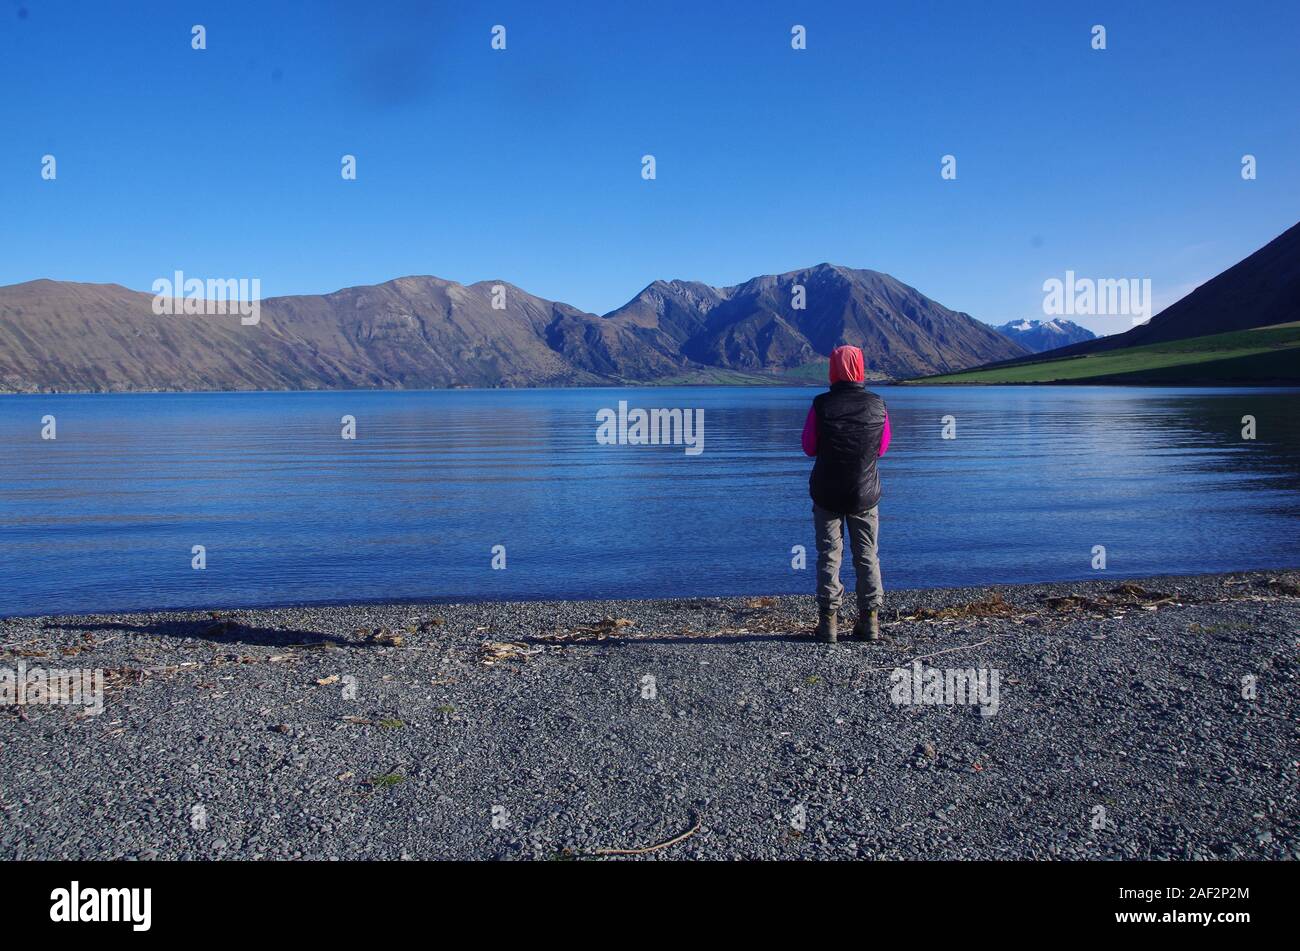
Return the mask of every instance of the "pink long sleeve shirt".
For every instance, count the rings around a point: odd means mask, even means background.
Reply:
[[[815,410],[810,407],[802,434],[802,448],[806,455],[812,457],[817,455],[817,435]],[[886,454],[891,438],[891,432],[889,418],[886,411],[878,454],[881,458]]]

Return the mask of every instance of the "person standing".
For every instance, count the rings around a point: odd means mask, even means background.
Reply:
[[[838,614],[844,590],[839,578],[843,547],[843,528],[846,524],[856,575],[856,593],[859,614],[852,636],[869,641],[879,640],[879,611],[884,599],[878,555],[878,508],[881,492],[877,460],[886,453],[890,442],[890,425],[885,401],[865,388],[864,357],[858,346],[839,346],[831,352],[829,372],[830,390],[815,397],[806,419],[802,437],[803,451],[815,459],[809,481],[817,548],[817,597],[819,618],[815,636],[822,642],[837,643]]]

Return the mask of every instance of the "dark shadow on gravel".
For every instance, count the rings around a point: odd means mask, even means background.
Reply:
[[[131,624],[123,622],[109,622],[74,624],[47,624],[45,629],[63,629],[79,631],[120,632],[134,633],[163,638],[187,638],[225,644],[239,643],[272,647],[333,645],[339,647],[357,647],[370,646],[360,641],[317,631],[257,627],[226,621],[199,620],[195,621],[165,621],[148,624]]]
[[[643,644],[672,645],[730,645],[748,643],[796,642],[812,645],[817,643],[810,634],[781,634],[753,633],[744,635],[693,635],[675,636],[671,635],[624,637],[557,639],[544,636],[538,637],[525,636],[518,638],[518,642],[542,646],[585,647],[610,647]]]

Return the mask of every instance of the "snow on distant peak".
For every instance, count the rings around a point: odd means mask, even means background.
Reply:
[[[996,329],[1027,348],[1033,352],[1042,352],[1077,342],[1093,339],[1095,335],[1085,328],[1067,319],[1060,318],[1043,321],[1026,318],[1012,321]]]

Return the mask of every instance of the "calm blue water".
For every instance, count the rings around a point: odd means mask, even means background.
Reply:
[[[379,600],[713,595],[811,592],[814,554],[800,433],[813,388],[581,389],[577,390],[8,396],[0,398],[0,615]],[[882,466],[881,548],[887,588],[1090,578],[1093,545],[1105,545],[1111,577],[1300,565],[1300,391],[1112,388],[881,388],[893,418],[894,443]],[[595,413],[621,399],[636,407],[704,408],[705,452],[692,457],[677,446],[598,446]],[[357,417],[357,440],[340,439],[342,415]],[[809,569],[791,570],[791,548],[808,548]],[[1241,440],[1241,416],[1258,420],[1258,440]],[[941,416],[957,418],[957,439],[941,439]],[[207,569],[191,569],[193,545],[207,547]],[[41,440],[41,418],[57,419],[57,440]],[[506,546],[506,570],[491,568],[494,545]]]

